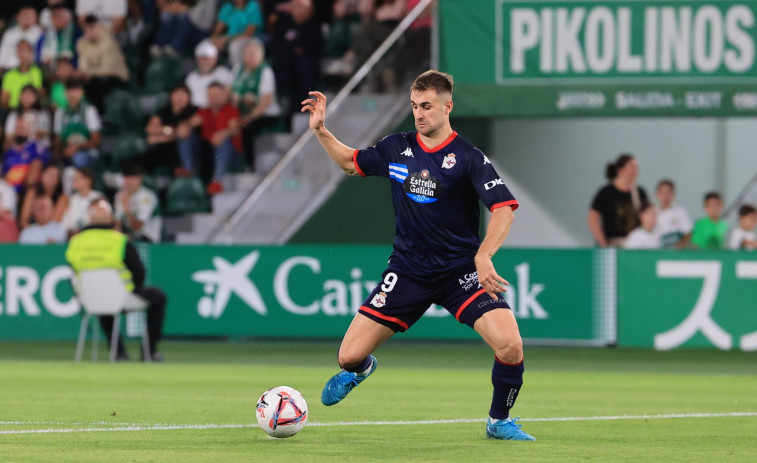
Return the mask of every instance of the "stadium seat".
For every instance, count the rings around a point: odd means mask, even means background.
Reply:
[[[146,140],[142,137],[137,135],[127,134],[120,137],[111,153],[111,166],[120,171],[121,162],[133,157],[144,153],[148,147]]]
[[[168,188],[167,197],[167,214],[176,215],[210,211],[210,204],[202,183],[198,178],[192,177],[187,178],[175,178]]]
[[[162,57],[153,60],[148,66],[145,73],[145,83],[144,87],[141,91],[141,93],[148,95],[169,91],[176,85],[182,81],[184,77],[182,70],[180,61],[176,59],[168,57]]]
[[[105,112],[103,116],[104,126],[104,132],[111,134],[127,132],[136,133],[140,133],[144,130],[145,120],[144,114],[138,100],[132,93],[123,91],[115,91],[108,96],[105,101]]]
[[[75,278],[75,287],[84,312],[80,328],[75,357],[76,363],[81,360],[90,320],[94,321],[92,341],[92,356],[95,361],[99,334],[99,327],[94,317],[106,315],[115,317],[111,339],[110,362],[116,362],[118,341],[120,334],[120,321],[123,311],[143,311],[147,309],[147,301],[127,290],[118,270],[114,269],[96,269],[83,271]],[[145,361],[149,361],[151,357],[149,353],[149,336],[146,323],[143,328],[142,339],[143,352]]]

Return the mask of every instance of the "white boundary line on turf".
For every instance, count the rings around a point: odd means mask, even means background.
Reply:
[[[125,426],[94,428],[96,427],[82,428],[9,430],[0,431],[0,435],[25,434],[73,433],[90,432],[117,432],[167,430],[193,430],[249,428],[258,427],[254,424],[179,424],[175,425],[163,424],[155,425],[134,424]],[[757,417],[757,412],[733,412],[731,413],[703,413],[681,414],[635,415],[596,416],[582,417],[551,417],[523,419],[522,422],[560,422],[583,421],[607,421],[653,419],[715,418],[722,417]],[[319,422],[310,423],[306,426],[317,427],[362,426],[392,426],[473,423],[484,422],[484,417],[475,419],[456,419],[401,421],[364,421],[323,423]],[[7,424],[32,424],[44,422],[0,421],[0,425]]]

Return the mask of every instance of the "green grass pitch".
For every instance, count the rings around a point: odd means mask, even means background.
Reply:
[[[661,353],[637,350],[531,348],[526,351],[526,383],[514,411],[536,443],[494,441],[484,437],[483,419],[489,408],[491,354],[485,346],[474,344],[430,344],[391,342],[377,351],[379,369],[341,404],[328,408],[320,404],[320,390],[335,369],[336,342],[164,343],[165,364],[72,362],[74,343],[28,343],[0,342],[0,462],[351,462],[374,461],[419,462],[757,462],[757,354],[695,350]],[[271,439],[253,425],[256,399],[267,388],[285,384],[299,389],[308,400],[311,425],[291,439]],[[611,417],[603,420],[574,420],[578,417]],[[709,416],[662,418],[670,414]],[[138,356],[136,345],[130,345],[132,356]]]

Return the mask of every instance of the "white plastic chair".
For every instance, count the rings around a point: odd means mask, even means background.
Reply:
[[[74,285],[84,312],[80,328],[75,357],[75,361],[79,362],[83,354],[87,331],[90,320],[94,321],[92,341],[92,360],[96,361],[99,341],[99,325],[94,317],[101,316],[113,316],[114,320],[111,340],[110,361],[115,363],[120,330],[121,314],[126,311],[145,311],[148,306],[147,301],[127,289],[117,269],[97,269],[80,272]],[[146,322],[142,334],[142,344],[144,360],[148,363],[151,359],[149,351],[149,337]]]

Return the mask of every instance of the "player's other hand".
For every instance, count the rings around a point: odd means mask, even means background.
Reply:
[[[501,293],[506,292],[509,284],[505,279],[498,275],[490,258],[476,256],[475,261],[478,274],[479,283],[486,292],[494,299],[499,299]]]
[[[316,91],[312,91],[308,94],[313,98],[304,99],[301,103],[302,105],[301,112],[307,111],[310,113],[309,124],[310,129],[317,130],[323,128],[325,119],[326,107],[326,96],[320,92]]]

